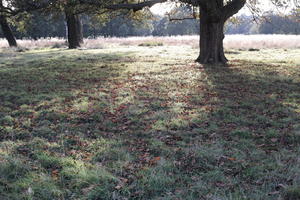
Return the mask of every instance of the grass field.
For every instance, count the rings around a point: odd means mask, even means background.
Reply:
[[[190,46],[195,49],[199,49],[199,36],[195,35],[191,36],[187,35],[185,36],[180,36],[158,37],[154,36],[142,37],[130,37],[126,38],[110,37],[106,38],[104,37],[100,37],[93,39],[85,39],[82,47],[90,49],[96,49],[122,47],[126,47],[135,46],[143,44],[148,45],[158,44],[158,46],[162,44],[168,46]],[[225,48],[229,49],[246,50],[251,48],[262,49],[276,48],[289,49],[293,49],[300,48],[300,35],[226,35],[224,42]],[[19,46],[24,49],[51,48],[66,48],[67,46],[65,39],[58,38],[47,39],[31,40],[26,39],[22,40],[18,40]],[[8,46],[7,42],[3,39],[0,39],[0,48],[7,48]]]
[[[144,43],[133,45],[119,45],[113,48],[71,50],[52,48],[26,50],[22,52],[5,48],[0,49],[0,200],[47,200],[78,199],[131,200],[143,199],[168,200],[296,200],[300,198],[300,48],[248,50],[227,49],[226,53],[230,61],[228,67],[204,66],[194,63],[198,50],[189,45],[171,46],[163,44]]]

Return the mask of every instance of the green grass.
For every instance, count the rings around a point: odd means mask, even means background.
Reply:
[[[163,43],[161,42],[156,42],[150,41],[152,42],[144,42],[139,44],[138,46],[143,47],[152,47],[163,46]]]
[[[48,49],[17,52],[6,49],[0,50],[1,57],[0,64],[0,200],[42,199],[157,199],[184,199],[265,200],[280,199],[295,200],[299,199],[300,176],[300,50],[275,49],[255,51],[228,51],[230,60],[228,68],[217,66],[204,66],[194,63],[193,59],[197,56],[197,50],[187,46],[181,48],[155,45],[156,49],[143,45],[137,46],[87,50],[74,50]]]

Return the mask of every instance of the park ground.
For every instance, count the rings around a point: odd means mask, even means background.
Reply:
[[[226,53],[230,61],[227,67],[215,66],[204,66],[193,62],[198,53],[198,49],[188,45],[175,46],[153,41],[136,44],[125,44],[97,49],[68,50],[63,48],[0,49],[0,200],[53,200],[74,199],[135,200],[139,199],[172,200],[300,200],[300,48],[248,49],[227,49]]]

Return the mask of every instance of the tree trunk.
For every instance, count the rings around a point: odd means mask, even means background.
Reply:
[[[3,34],[6,39],[8,42],[10,47],[16,47],[17,45],[17,43],[12,31],[7,21],[7,20],[4,16],[0,16],[0,24],[2,28]]]
[[[77,29],[78,31],[77,32],[80,44],[81,43],[85,42],[83,40],[83,28],[81,20],[79,15],[76,15]]]
[[[66,17],[68,33],[68,41],[69,47],[70,49],[74,49],[80,47],[82,42],[83,42],[82,26],[81,21],[79,15],[74,14],[70,12],[66,12]]]
[[[223,45],[224,35],[224,25],[227,19],[228,19],[239,11],[245,4],[247,0],[234,0],[228,1],[225,5],[223,0],[209,0],[205,1],[198,1],[200,8],[200,54],[196,61],[205,64],[224,64],[228,61],[225,56],[224,51]]]
[[[201,9],[200,18],[200,54],[196,61],[202,64],[224,64],[228,61],[225,56],[224,51],[223,45],[224,35],[224,28],[225,20],[221,18],[217,19],[209,16],[207,12],[203,9]]]

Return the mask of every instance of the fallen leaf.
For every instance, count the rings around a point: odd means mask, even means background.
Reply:
[[[271,141],[274,142],[274,143],[278,141],[278,138],[272,138]]]

